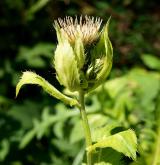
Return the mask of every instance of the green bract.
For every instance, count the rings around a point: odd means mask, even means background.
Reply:
[[[76,58],[74,52],[72,48],[68,42],[63,42],[65,43],[60,43],[57,47],[57,48],[55,52],[55,58],[54,62],[56,70],[57,76],[58,79],[60,83],[64,85],[64,86],[72,91],[78,90],[79,88],[80,81],[79,78],[79,71],[77,66],[77,62],[75,58]]]
[[[54,65],[56,70],[57,78],[59,82],[71,91],[78,91],[82,90],[88,92],[99,86],[106,78],[111,70],[112,64],[113,51],[111,43],[108,34],[109,19],[106,24],[103,28],[101,32],[99,31],[102,20],[98,18],[88,17],[86,16],[84,19],[82,16],[78,22],[77,17],[74,21],[72,17],[67,17],[63,20],[59,19],[55,22],[54,26],[56,30],[58,40],[58,44],[55,53],[54,61]]]

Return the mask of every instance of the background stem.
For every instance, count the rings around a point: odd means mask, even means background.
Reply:
[[[84,97],[84,93],[85,92],[81,91],[79,93],[79,100],[80,106],[81,104],[80,110],[82,121],[84,132],[85,133],[86,147],[90,147],[88,146],[92,145],[91,133],[88,121],[87,115],[85,109]],[[87,165],[92,165],[92,157],[90,152],[87,152]]]

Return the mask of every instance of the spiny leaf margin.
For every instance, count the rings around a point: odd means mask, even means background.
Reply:
[[[77,100],[69,97],[63,94],[59,91],[47,81],[42,77],[33,72],[29,71],[25,71],[27,72],[23,72],[23,74],[21,78],[16,87],[16,97],[17,97],[22,86],[26,84],[35,84],[41,86],[44,90],[45,91],[52,96],[62,101],[66,104],[69,104],[71,106],[79,106],[79,104]]]
[[[88,147],[87,150],[89,152],[95,151],[97,147],[98,148],[103,148],[110,147],[114,149],[119,152],[123,153],[126,156],[130,157],[134,160],[136,160],[137,143],[137,139],[134,131],[130,129],[122,132],[120,132],[110,136],[105,139],[101,140],[98,142]]]

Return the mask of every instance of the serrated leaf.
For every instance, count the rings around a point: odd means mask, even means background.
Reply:
[[[128,131],[124,131],[113,135],[108,137],[105,139],[101,140],[98,142],[94,144],[87,148],[88,153],[89,152],[93,152],[92,151],[96,150],[96,148],[103,148],[110,147],[114,149],[119,152],[123,153],[126,156],[130,157],[135,160],[136,159],[137,143],[137,139],[135,134],[133,130],[126,130]]]
[[[92,164],[95,165],[123,165],[125,164],[123,158],[124,157],[123,154],[118,152],[111,148],[104,148],[106,149],[101,149],[96,151],[96,152],[92,154]]]
[[[24,72],[21,78],[16,87],[16,98],[22,86],[26,84],[35,84],[41,86],[47,93],[56,98],[71,106],[75,105],[79,105],[78,104],[77,100],[74,99],[67,96],[66,96],[59,91],[53,86],[43,78],[35,73],[29,71],[25,72]]]
[[[105,139],[109,136],[111,135],[111,130],[119,126],[118,123],[112,121],[111,123],[107,123],[105,126],[99,127],[93,130],[92,133],[92,140],[95,142],[99,141],[101,139]]]
[[[115,150],[111,148],[103,148],[105,149],[101,149],[95,154],[97,155],[93,154],[98,158],[94,165],[100,164],[101,165],[101,163],[104,164],[106,163],[108,165],[124,165],[123,158],[124,157],[122,153],[118,152]]]

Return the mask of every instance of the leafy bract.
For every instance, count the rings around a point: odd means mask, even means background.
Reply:
[[[74,52],[71,46],[68,42],[63,42],[65,43],[60,43],[57,47],[55,53],[54,60],[54,64],[56,71],[58,81],[67,88],[71,91],[75,91],[79,89],[80,82],[79,77],[79,71],[77,65],[77,61],[76,61]]]
[[[75,53],[78,66],[80,69],[82,68],[85,62],[85,59],[84,46],[82,41],[81,38],[78,38],[75,42],[75,48],[74,49]]]
[[[122,153],[126,156],[130,157],[135,160],[136,159],[137,143],[137,139],[135,134],[134,131],[129,129],[129,130],[118,133],[111,136],[109,136],[106,138],[102,140],[100,140],[96,143],[87,148],[88,153],[89,152],[93,152],[92,151],[96,150],[96,148],[103,148],[110,147],[117,151]]]
[[[56,98],[71,106],[75,105],[79,105],[78,104],[77,100],[74,99],[67,96],[63,94],[59,91],[53,86],[43,78],[35,73],[29,71],[25,71],[27,72],[24,72],[21,78],[16,87],[16,96],[18,95],[19,91],[23,85],[28,84],[35,84],[41,86],[47,93]]]
[[[92,60],[92,62],[88,69],[86,73],[87,80],[89,84],[89,88],[88,91],[90,91],[98,87],[106,78],[110,72],[112,66],[113,52],[112,44],[111,43],[108,34],[108,30],[110,18],[102,30],[102,34],[101,32],[100,38],[98,42],[91,52],[92,56],[91,62]]]
[[[106,78],[110,71],[112,66],[113,50],[112,45],[109,38],[108,34],[108,30],[110,19],[109,19],[102,32],[101,39],[100,37],[99,45],[97,45],[98,49],[102,48],[102,45],[101,45],[103,42],[103,45],[105,52],[104,52],[101,49],[102,53],[103,56],[103,52],[104,53],[104,62],[103,69],[98,73],[97,78],[98,79],[100,79],[100,81],[104,81],[105,77]],[[99,49],[98,51],[100,51]]]

